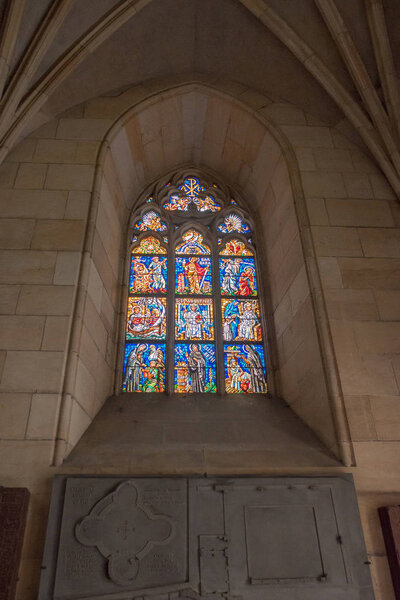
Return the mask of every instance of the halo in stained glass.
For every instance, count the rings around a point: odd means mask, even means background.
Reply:
[[[183,340],[187,341],[192,340],[208,341],[214,339],[213,312],[213,304],[211,299],[201,298],[191,299],[193,298],[177,298],[175,304],[175,336],[176,340]]]
[[[138,256],[133,254],[131,258],[129,291],[134,294],[141,293],[166,293],[167,289],[167,258],[156,256]]]
[[[221,304],[223,328],[223,338],[225,342],[242,341],[258,342],[262,341],[262,337],[260,313],[260,309],[258,300],[221,299]]]
[[[142,239],[139,245],[132,250],[132,254],[166,254],[167,252],[165,248],[161,245],[159,240],[153,236],[149,236]]]
[[[130,340],[146,338],[165,339],[166,331],[166,298],[148,297],[128,297],[128,304],[126,330],[126,339]]]
[[[250,232],[250,228],[245,224],[243,220],[238,214],[234,213],[230,213],[225,217],[223,222],[218,226],[217,231],[224,233],[240,233],[245,234]]]
[[[212,289],[211,276],[211,257],[197,257],[199,256],[183,257],[177,256],[175,260],[175,281],[176,279],[175,289],[177,294],[200,294],[207,295],[211,294]]]
[[[199,196],[197,197],[193,197],[193,203],[196,207],[199,212],[207,212],[205,211],[216,212],[221,210],[221,206],[215,200],[212,196],[208,195],[203,197]]]
[[[219,258],[221,295],[225,296],[257,296],[257,285],[254,258],[235,258]]]
[[[236,345],[224,345],[224,361],[225,383],[227,393],[263,393],[267,392],[267,384],[265,374],[265,363],[263,347],[261,345],[247,344],[240,344]]]
[[[193,229],[191,229],[186,232],[182,235],[183,242],[177,245],[176,250],[176,254],[210,254],[210,247],[203,242],[203,236],[198,232]]]
[[[178,344],[175,344],[174,386],[176,393],[216,393],[216,374],[215,347],[211,344]]]
[[[221,255],[226,256],[234,255],[239,256],[253,256],[253,254],[245,245],[243,241],[236,239],[229,239],[223,248],[220,252]]]
[[[155,343],[126,343],[124,361],[123,392],[163,392],[165,389],[165,344]]]
[[[135,230],[144,231],[148,230],[157,231],[167,231],[167,226],[165,222],[161,221],[160,216],[154,211],[148,211],[144,213],[142,218],[138,221],[136,223],[134,227]]]

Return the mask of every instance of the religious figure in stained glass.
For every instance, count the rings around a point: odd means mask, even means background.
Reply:
[[[173,193],[165,204],[164,202],[164,209],[170,211],[188,211],[189,206],[193,200],[189,197],[185,196],[179,196]]]
[[[229,213],[225,218],[223,222],[218,226],[217,231],[224,233],[231,233],[235,232],[245,234],[250,232],[250,228],[247,226],[239,215],[234,213]]]
[[[147,211],[139,221],[135,224],[134,229],[141,231],[151,230],[156,231],[167,231],[167,225],[161,220],[159,215],[154,211]]]
[[[203,212],[207,211],[214,212],[218,211],[221,209],[220,205],[216,203],[215,199],[211,196],[208,195],[204,197],[193,197],[193,203],[196,207],[198,211]]]
[[[126,343],[125,350],[123,391],[130,392],[163,392],[165,388],[165,344],[140,343],[134,344],[130,343]]]
[[[258,300],[232,300],[222,299],[221,303],[223,322],[223,337],[224,341],[261,341],[262,337],[259,305]]]
[[[167,267],[167,259],[159,256],[138,256],[132,255],[131,261],[130,278],[130,293],[166,293]]]
[[[195,393],[216,392],[215,359],[215,350],[214,345],[210,344],[175,344],[175,391],[181,393]]]
[[[221,295],[252,296],[257,296],[257,288],[254,259],[252,258],[219,258]]]
[[[145,338],[150,338],[165,339],[166,329],[166,299],[154,297],[129,297],[128,302],[128,310],[126,330],[126,340]]]
[[[227,393],[263,393],[267,391],[267,386],[265,376],[265,361],[262,346],[246,344],[224,346],[225,380]]]
[[[167,252],[165,248],[161,246],[160,241],[156,238],[152,236],[149,236],[143,239],[142,239],[138,247],[135,248],[131,251],[135,254],[166,254]]]
[[[177,298],[175,306],[175,338],[178,340],[214,340],[213,311],[212,300],[206,299]]]
[[[157,184],[144,202],[153,204],[140,209],[144,213],[136,217],[132,239],[133,247],[130,262],[129,292],[125,328],[125,353],[123,375],[123,391],[139,393],[173,391],[182,394],[217,393],[217,368],[223,370],[221,376],[225,383],[221,392],[246,394],[265,393],[267,389],[260,303],[258,293],[254,252],[249,243],[250,229],[245,214],[237,210],[231,194],[222,200],[223,188],[213,184],[205,186],[197,176],[189,176],[182,180],[178,174],[170,178],[166,185]],[[168,259],[175,270],[175,281],[167,275]],[[168,327],[174,339],[167,345],[167,319],[171,321]],[[230,205],[221,222],[217,212]],[[172,372],[172,364],[174,371],[173,381],[166,381],[166,374]],[[191,225],[180,234],[183,220]],[[217,242],[219,247],[215,255],[212,250]],[[215,302],[222,309],[215,312]],[[212,292],[217,292],[219,297],[211,297]],[[201,232],[208,231],[206,240]],[[221,357],[215,355],[220,351]]]
[[[243,241],[235,239],[232,239],[227,241],[224,247],[221,251],[220,254],[224,256],[234,255],[239,256],[253,256],[253,253],[248,249],[246,247]]]
[[[183,242],[180,243],[176,248],[176,254],[210,254],[210,247],[203,242],[203,237],[200,233],[193,229],[190,229],[182,235]]]
[[[177,257],[176,260],[175,276],[176,280],[176,292],[179,294],[210,294],[212,289],[211,280],[211,258],[205,257],[192,256],[190,257]]]

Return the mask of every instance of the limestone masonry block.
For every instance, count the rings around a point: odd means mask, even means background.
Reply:
[[[57,285],[74,285],[78,276],[78,269],[80,257],[80,252],[58,252],[57,257],[53,283]]]
[[[23,285],[18,300],[18,304],[16,310],[17,314],[44,315],[69,315],[72,307],[72,302],[74,286],[50,285]]]
[[[90,192],[74,191],[69,192],[64,215],[64,219],[69,219],[86,220],[90,199]]]
[[[362,354],[400,354],[400,322],[359,322],[354,324],[355,334],[357,346]]]
[[[27,424],[31,401],[31,394],[0,393],[0,439],[23,439],[25,436],[25,432]]]
[[[16,308],[21,287],[18,285],[0,285],[0,314],[13,314],[16,312]]]
[[[319,256],[362,256],[363,254],[357,230],[354,228],[332,227],[312,227],[312,233],[314,241],[316,254]]]
[[[38,284],[44,284],[51,283],[53,276],[56,260],[56,252],[45,252],[30,250],[4,250],[0,252],[0,283],[15,283]]]
[[[1,215],[5,217],[59,219],[63,218],[68,194],[68,192],[64,191],[34,190],[14,190],[9,192],[7,196],[4,194],[0,194],[0,207]]]
[[[371,228],[367,229],[360,229],[359,232],[361,242],[365,256],[374,257],[387,257],[400,258],[400,229],[384,229]]]
[[[18,189],[41,189],[44,187],[44,183],[46,176],[48,165],[46,164],[24,163],[20,164],[15,182],[14,187]]]
[[[314,148],[315,163],[318,170],[338,172],[345,173],[354,171],[351,155],[349,150],[333,148]],[[346,183],[346,176],[345,181]]]
[[[400,260],[391,258],[384,259],[380,258],[339,258],[338,261],[344,286],[345,287],[356,289],[400,289]]]
[[[383,440],[393,440],[398,439],[398,433],[400,425],[400,396],[383,396],[379,397],[375,396],[370,397],[371,408],[378,439]]]
[[[379,311],[380,319],[383,320],[393,321],[400,320],[400,291],[394,290],[387,290],[383,291],[379,290],[375,290],[374,293]]]
[[[87,165],[75,165],[67,164],[63,165],[59,164],[51,164],[49,166],[45,183],[45,188],[55,190],[77,190],[90,191],[92,186],[94,167]]]
[[[36,224],[31,246],[33,249],[52,250],[78,250],[82,247],[85,224],[80,220],[58,220],[52,219],[50,220],[39,220]]]
[[[354,396],[346,395],[344,399],[351,435],[351,439],[355,441],[366,440],[373,440],[377,439],[377,435],[375,427],[374,420],[371,408],[371,404],[369,396]]]
[[[374,295],[372,290],[331,289],[325,289],[325,296],[329,317],[333,319],[349,321],[366,320],[379,320],[379,314]]]
[[[334,225],[366,227],[370,226],[381,227],[392,227],[394,223],[390,208],[387,202],[383,200],[359,199],[329,199],[325,201],[330,223]]]
[[[371,186],[368,175],[364,174],[354,173],[345,173],[343,176],[347,193],[349,197],[358,198],[372,198],[373,194]]]
[[[47,351],[64,351],[66,347],[69,322],[69,317],[63,316],[47,316],[41,348],[41,349]]]
[[[0,248],[9,249],[25,249],[30,247],[35,222],[34,220],[18,219],[0,219]]]
[[[8,315],[6,316],[0,316],[0,348],[7,350],[35,350],[40,348],[43,333],[44,323],[44,317],[36,316],[20,316]]]
[[[327,198],[328,197],[344,198],[348,196],[344,183],[342,174],[338,173],[322,172],[317,171],[315,172],[311,171],[309,172],[303,172],[302,177],[303,185],[306,196]]]
[[[307,198],[306,201],[308,212],[309,220],[311,225],[320,226],[326,226],[330,224],[329,221],[327,210],[326,211],[325,199],[321,198]]]
[[[81,119],[67,118],[63,118],[59,120],[56,137],[63,140],[101,140],[107,130],[111,126],[112,121],[108,119],[101,119],[87,118]]]
[[[32,398],[26,435],[27,439],[53,439],[56,433],[58,408],[59,404],[59,398],[57,394],[33,394]]]
[[[295,125],[283,125],[282,129],[286,134],[294,146],[298,146],[320,148],[333,148],[333,144],[330,130],[328,127],[324,127]]]
[[[342,288],[343,284],[340,267],[339,268],[338,259],[330,257],[319,257],[318,260],[319,270],[322,283],[324,289],[331,288]]]
[[[42,392],[49,393],[58,392],[60,383],[61,371],[64,354],[63,352],[21,351],[8,351],[4,367],[2,381],[1,379],[0,390],[5,391],[32,392]]]

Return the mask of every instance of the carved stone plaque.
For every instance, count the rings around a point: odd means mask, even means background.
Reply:
[[[47,537],[39,600],[115,599],[121,600],[154,596],[155,600],[208,599],[291,600],[295,597],[304,600],[373,600],[373,595],[352,480],[348,476],[312,478],[156,478],[74,477],[59,476],[55,480]]]

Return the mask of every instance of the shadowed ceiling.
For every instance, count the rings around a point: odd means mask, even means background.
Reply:
[[[398,142],[400,105],[396,67],[400,59],[400,39],[397,33],[400,22],[400,3],[395,0],[87,0],[2,0],[0,4],[2,19],[2,36],[0,42],[0,139],[4,150],[8,149],[30,128],[90,98],[111,93],[154,79],[177,80],[194,76],[216,80],[228,80],[263,93],[271,99],[293,103],[315,117],[315,124],[339,125],[348,119],[355,130],[364,132],[372,126],[377,131],[360,136],[372,154],[381,155],[378,161],[396,189],[400,168]]]

